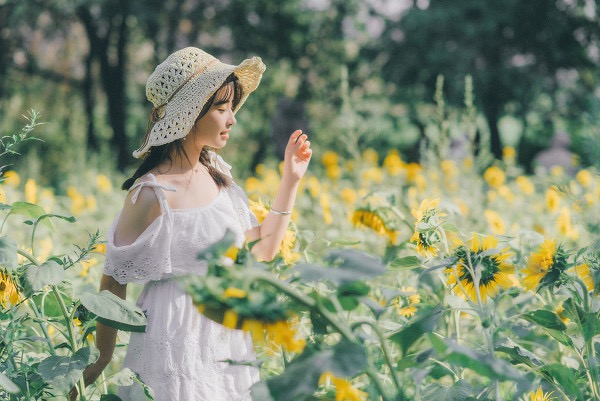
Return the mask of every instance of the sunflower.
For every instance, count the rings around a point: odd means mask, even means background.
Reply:
[[[298,338],[297,327],[297,319],[287,319],[285,320],[280,320],[272,323],[268,323],[263,326],[267,334],[269,346],[273,349],[280,346],[289,352],[302,353],[307,342],[302,338]]]
[[[391,214],[393,213],[391,209],[387,207],[381,207],[373,209],[369,207],[355,209],[351,219],[354,226],[361,227],[367,227],[374,231],[381,236],[387,237],[390,243],[395,243],[397,238],[397,229],[394,224]]]
[[[361,401],[365,400],[368,395],[367,393],[357,389],[347,380],[340,377],[335,376],[332,372],[326,370],[321,376],[319,380],[319,385],[323,385],[329,380],[335,387],[335,401]]]
[[[464,245],[457,248],[455,254],[458,259],[455,267],[446,268],[447,282],[458,296],[467,297],[473,301],[477,301],[477,291],[470,267],[475,274],[480,277],[478,287],[482,302],[488,298],[496,295],[501,287],[506,289],[513,286],[512,275],[515,268],[504,261],[512,255],[504,250],[497,251],[498,241],[495,237],[491,236],[480,237],[474,233],[470,248]]]
[[[577,275],[578,276],[582,279],[586,286],[588,291],[593,291],[595,287],[594,279],[591,271],[589,266],[588,265],[584,263],[585,264],[578,265],[574,267],[574,269]]]
[[[19,302],[20,298],[17,286],[11,277],[0,270],[0,307],[8,309],[10,306],[15,305]]]
[[[443,217],[447,215],[438,209],[439,199],[424,199],[417,210],[413,209],[411,213],[415,218],[415,230],[409,241],[416,243],[417,251],[421,255],[427,257],[432,257],[437,256],[437,249],[435,245],[442,241],[441,225],[444,223]]]
[[[561,274],[566,268],[567,254],[562,250],[560,244],[557,248],[556,240],[550,239],[546,239],[540,246],[537,253],[533,253],[528,259],[527,266],[522,272],[524,276],[522,281],[523,285],[526,290],[538,290],[545,286],[552,287],[556,284]]]
[[[402,316],[408,318],[412,317],[417,311],[416,305],[420,303],[420,296],[417,292],[413,287],[402,287],[401,290],[403,294],[395,298],[394,299],[394,303],[397,313]]]
[[[542,386],[538,387],[538,388],[536,392],[530,392],[529,395],[529,400],[526,401],[551,401],[556,399],[556,397],[552,397],[552,392],[548,393],[544,393],[541,387]]]

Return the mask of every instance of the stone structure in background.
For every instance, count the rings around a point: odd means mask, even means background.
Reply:
[[[550,147],[538,153],[535,158],[533,163],[536,170],[539,169],[549,173],[553,167],[561,167],[565,173],[572,176],[576,173],[575,154],[568,150],[571,143],[569,135],[564,132],[556,132],[552,140]]]

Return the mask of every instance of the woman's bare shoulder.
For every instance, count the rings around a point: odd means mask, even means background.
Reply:
[[[115,245],[128,245],[134,242],[154,220],[161,215],[161,210],[159,201],[153,188],[145,186],[140,189],[134,204],[133,197],[136,195],[134,191],[130,191],[125,200],[115,231]]]

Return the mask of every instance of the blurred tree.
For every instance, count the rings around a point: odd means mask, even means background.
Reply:
[[[278,157],[282,157],[284,147],[290,132],[295,128],[308,129],[309,122],[305,113],[305,103],[313,99],[329,99],[334,107],[341,107],[339,90],[340,80],[340,66],[349,63],[345,48],[346,38],[344,23],[354,15],[358,2],[354,0],[335,0],[325,1],[323,7],[313,7],[306,5],[306,1],[292,0],[281,2],[274,2],[270,0],[231,0],[226,10],[217,14],[217,23],[231,30],[232,44],[235,53],[260,55],[266,62],[268,66],[290,65],[291,69],[280,98],[273,98],[269,93],[264,99],[264,106],[254,111],[261,114],[256,118],[272,122],[272,129],[255,133],[258,140],[258,148],[251,163],[252,168],[262,161],[273,139]]]
[[[76,9],[76,14],[85,28],[89,45],[89,52],[86,59],[86,74],[84,84],[84,94],[89,124],[92,124],[88,133],[88,147],[97,148],[96,140],[93,134],[93,114],[92,74],[91,70],[93,62],[98,61],[100,68],[100,81],[106,95],[108,115],[113,132],[111,143],[117,157],[117,166],[121,171],[126,167],[130,158],[128,142],[125,126],[127,113],[127,103],[125,79],[129,33],[128,18],[131,12],[130,3],[117,0],[103,0],[105,1],[81,2]]]
[[[365,51],[366,58],[383,52],[386,57],[382,65],[382,73],[387,80],[397,85],[399,97],[432,94],[437,75],[444,74],[446,95],[451,103],[458,105],[463,102],[464,78],[467,74],[473,75],[477,106],[486,117],[491,132],[491,150],[496,157],[501,158],[502,146],[497,123],[509,103],[513,108],[513,112],[524,119],[537,95],[543,92],[553,96],[558,89],[557,74],[558,70],[592,68],[594,64],[588,51],[598,28],[597,21],[581,15],[579,9],[585,1],[509,0],[493,0],[484,2],[477,0],[458,0],[451,2],[441,0],[415,1],[412,8],[399,20],[389,20],[380,40]]]

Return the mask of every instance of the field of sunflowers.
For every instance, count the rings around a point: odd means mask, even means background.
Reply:
[[[269,262],[255,260],[248,251],[253,244],[237,250],[228,236],[197,256],[209,261],[209,275],[181,280],[201,312],[219,317],[225,326],[250,331],[256,344],[262,381],[253,388],[254,399],[264,401],[325,400],[446,400],[595,400],[600,401],[600,173],[592,168],[579,168],[575,176],[567,176],[561,168],[526,176],[517,164],[515,150],[507,146],[502,160],[492,160],[482,152],[452,159],[442,150],[431,149],[421,163],[406,163],[395,149],[383,154],[365,148],[357,157],[345,158],[331,150],[316,151],[309,175],[303,180],[291,223],[277,259]],[[129,332],[144,330],[145,318],[132,301],[141,289],[130,284],[128,302],[97,290],[103,266],[104,235],[125,198],[117,178],[88,171],[62,195],[15,171],[4,171],[0,185],[0,385],[1,400],[63,400],[74,385],[78,387],[80,400],[117,401],[116,386],[142,386],[149,400],[153,394],[133,371],[120,370]],[[85,389],[81,378],[84,367],[98,357],[93,343],[96,320],[120,329],[113,362],[99,381]],[[278,165],[261,165],[243,183],[258,221],[264,218],[280,175]],[[3,155],[25,145],[35,126],[34,120],[19,134],[3,138]]]

